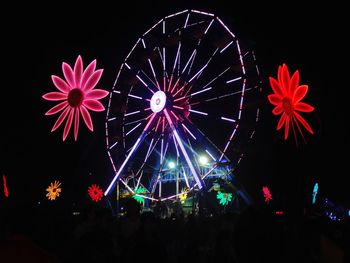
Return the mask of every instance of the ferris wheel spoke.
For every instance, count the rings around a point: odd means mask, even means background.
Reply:
[[[219,163],[221,161],[225,154],[227,149],[228,149],[229,146],[232,141],[233,137],[235,134],[239,126],[237,123],[234,129],[229,138],[229,139],[226,144],[219,159]]]
[[[223,95],[213,97],[201,100],[191,102],[189,105],[192,106],[198,105],[202,105],[210,102],[214,102],[218,100],[222,100],[223,99],[231,96],[242,95],[243,92],[243,90],[239,90],[241,91],[232,92],[223,94]],[[254,88],[246,88],[244,91],[245,92],[246,92],[253,89]]]
[[[167,79],[169,81],[168,73],[167,72],[165,68],[167,67],[165,65],[166,61],[165,63],[166,56],[165,51],[165,47],[162,48],[162,53],[159,47],[156,47],[156,48],[158,51],[159,56],[161,60],[163,69],[162,72],[163,86],[163,90],[166,91],[166,83]]]
[[[190,130],[183,122],[182,125],[185,131],[190,134],[190,135],[193,139],[197,140],[197,138],[195,136]]]
[[[144,118],[143,118],[136,120],[128,122],[125,122],[124,125],[125,127],[136,123],[142,122],[147,120],[147,117],[146,117]]]
[[[208,113],[196,110],[190,109],[189,108],[189,112],[195,113],[201,115],[207,116],[208,114]]]
[[[148,57],[148,62],[152,72],[154,78],[156,83],[156,85],[159,91],[160,90],[161,90],[159,83],[157,79],[156,73],[155,73],[153,65],[150,59]]]
[[[141,122],[139,123],[128,131],[124,136],[126,137],[132,132],[136,129],[141,125]]]
[[[225,29],[233,38],[237,38],[235,36],[223,22],[220,18],[216,17],[217,21],[219,21],[219,22]]]
[[[205,135],[205,134],[199,127],[192,123],[191,125],[192,127],[193,125],[192,130],[196,130],[198,134],[199,133],[212,147],[212,148],[216,150],[220,155],[220,157],[223,153],[209,137]],[[211,156],[214,159],[218,159],[214,157],[216,156],[215,155],[211,153],[210,157]],[[228,159],[227,156],[224,156],[224,157]]]
[[[221,120],[223,120],[229,122],[234,122],[232,123],[238,122],[234,119],[221,116]]]
[[[186,17],[185,24],[184,23],[184,28],[188,27],[187,26],[190,14],[190,12],[189,12]]]
[[[179,41],[178,44],[178,46],[176,54],[174,61],[173,67],[172,70],[170,79],[169,83],[169,87],[168,91],[170,91],[172,89],[171,86],[175,70],[177,63],[178,59],[179,60],[181,45],[181,41]],[[178,79],[179,81],[179,78]],[[175,88],[175,85],[174,86]]]
[[[154,136],[152,138],[150,143],[146,154],[143,162],[136,174],[136,176],[140,173],[147,162],[149,157],[150,157],[152,153],[156,147],[160,139],[160,135],[155,141],[155,133]]]
[[[164,134],[161,135],[162,139],[161,137],[160,161],[159,168],[158,170],[156,179],[151,192],[151,195],[154,195],[156,188],[156,187],[159,183],[159,197],[161,197],[161,175],[164,165],[165,156],[167,152],[169,144],[169,137],[166,143],[165,150],[164,147]]]
[[[194,79],[196,78],[198,79],[201,75],[204,70],[205,69],[206,69],[212,60],[213,58],[217,53],[219,49],[220,48],[216,48],[206,63],[194,76],[190,78],[189,83]]]
[[[135,111],[127,113],[124,114],[125,117],[133,115],[140,113],[142,112],[140,110],[136,110],[138,111]]]
[[[148,73],[147,75],[143,70],[139,71],[151,82],[151,84],[159,90],[160,90],[160,87],[158,82],[155,83],[149,75],[148,77]]]
[[[158,87],[145,72],[139,69],[138,70],[134,69],[126,62],[123,64],[126,66],[133,76],[135,76],[142,84],[148,90],[153,94],[156,92],[150,87]],[[147,83],[143,76],[140,76],[140,72],[141,73],[151,82],[151,85],[147,84]]]
[[[174,135],[172,135],[173,140],[176,151],[177,158],[180,156],[178,148],[178,144],[177,143]]]
[[[183,69],[182,70],[181,75],[184,74],[187,68],[191,62],[194,58],[197,51],[198,50],[194,49],[191,55],[187,61]]]
[[[146,125],[141,134],[128,154],[124,161],[121,165],[119,169],[116,173],[114,177],[108,187],[104,193],[105,196],[107,196],[112,188],[114,188],[116,180],[118,179],[126,164],[129,160],[132,155],[137,149],[146,136],[147,135],[147,131],[149,126],[153,120],[156,114],[154,113]]]
[[[131,98],[139,100],[146,102],[147,102],[147,99],[140,96],[138,96],[130,93],[127,95],[130,99]],[[116,94],[121,94],[121,91],[117,90],[113,90],[113,93]],[[130,87],[133,88],[133,87],[134,86]]]
[[[198,174],[193,165],[189,157],[185,148],[179,135],[166,109],[164,109],[164,113],[167,120],[174,134],[175,138],[188,165],[198,185],[199,189],[203,188],[204,184],[204,183],[201,178]]]

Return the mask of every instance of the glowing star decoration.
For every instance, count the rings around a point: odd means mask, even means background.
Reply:
[[[217,199],[221,200],[218,202],[222,205],[227,205],[232,199],[232,193],[222,193],[220,190],[217,194]]]
[[[305,96],[308,90],[308,85],[299,85],[299,72],[297,69],[294,73],[291,78],[287,66],[284,64],[278,68],[278,76],[277,80],[269,76],[270,85],[274,93],[267,96],[271,104],[275,106],[272,112],[275,115],[281,115],[277,126],[277,130],[281,129],[283,125],[285,126],[284,133],[284,140],[288,138],[290,127],[291,125],[296,143],[297,142],[296,129],[297,128],[305,142],[305,139],[301,129],[300,124],[310,133],[313,134],[313,130],[303,117],[298,112],[312,112],[315,108],[301,101]]]
[[[135,195],[134,193],[133,198],[139,203],[143,205],[144,203],[144,199],[143,195],[148,191],[142,186],[140,186],[134,189],[134,191]]]
[[[179,196],[180,201],[182,204],[185,203],[185,202],[187,198],[187,189],[185,188],[183,188]]]
[[[7,199],[9,195],[8,187],[7,189],[7,184],[5,175],[3,175],[3,180],[4,194]]]
[[[47,198],[52,201],[56,199],[60,194],[62,189],[59,186],[62,184],[58,181],[54,181],[56,182],[50,184],[46,190],[48,193],[46,195]]]
[[[316,198],[318,191],[318,187],[319,189],[318,184],[319,183],[315,183],[313,190],[312,197],[312,204],[315,204],[316,202]]]
[[[262,189],[266,204],[267,203],[268,203],[272,200],[272,196],[268,187],[264,186]]]
[[[103,196],[103,192],[101,188],[97,185],[96,184],[92,184],[92,185],[88,187],[88,193],[90,197],[92,200],[93,201],[97,202],[101,200]]]
[[[88,110],[100,112],[106,108],[98,100],[107,96],[110,93],[101,89],[94,89],[101,77],[104,69],[95,70],[96,66],[96,60],[92,61],[84,71],[82,57],[79,55],[75,63],[74,70],[67,63],[63,62],[62,69],[65,80],[57,76],[53,75],[51,77],[54,84],[59,91],[60,92],[51,92],[41,96],[45,99],[51,101],[62,101],[44,114],[47,115],[52,115],[61,112],[51,131],[52,132],[56,130],[63,122],[67,118],[63,133],[63,142],[66,138],[74,121],[74,137],[77,141],[79,126],[79,120],[81,115],[85,123],[90,130],[93,131],[93,125],[90,114]]]

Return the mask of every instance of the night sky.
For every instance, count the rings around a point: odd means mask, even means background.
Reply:
[[[55,90],[50,78],[51,74],[62,76],[61,65],[63,61],[73,64],[80,53],[86,63],[97,58],[97,68],[104,68],[104,73],[97,87],[110,91],[118,69],[138,37],[161,18],[172,13],[191,8],[213,13],[220,17],[242,41],[254,49],[262,75],[263,88],[261,113],[255,137],[237,171],[237,175],[249,194],[257,201],[262,200],[261,186],[268,185],[275,199],[280,199],[282,204],[288,204],[294,200],[303,200],[311,197],[313,184],[318,181],[321,194],[340,204],[350,205],[348,186],[349,138],[348,95],[348,44],[344,39],[347,31],[341,7],[318,6],[312,9],[294,2],[291,6],[269,7],[261,5],[228,3],[224,1],[167,1],[160,5],[152,2],[140,4],[126,2],[126,7],[101,6],[79,10],[53,4],[40,9],[26,10],[25,6],[20,13],[15,8],[9,8],[11,18],[3,22],[2,42],[6,43],[2,51],[2,63],[6,73],[2,76],[6,81],[2,83],[1,124],[1,173],[6,175],[12,201],[32,204],[45,201],[45,189],[53,180],[61,180],[63,189],[61,203],[81,202],[85,199],[87,186],[96,182],[103,185],[113,176],[105,147],[104,112],[91,114],[95,130],[92,134],[81,121],[78,141],[74,142],[72,133],[62,142],[63,126],[51,134],[50,130],[59,115],[47,116],[43,114],[55,104],[42,99],[41,95]],[[268,76],[276,77],[278,65],[286,63],[292,73],[299,68],[301,84],[309,85],[309,91],[303,101],[316,107],[315,112],[303,115],[315,131],[313,137],[305,131],[307,144],[300,142],[297,147],[292,137],[284,142],[282,132],[276,131],[278,118],[271,114],[272,107],[265,98],[272,92],[268,82]],[[108,97],[100,101],[107,107]]]

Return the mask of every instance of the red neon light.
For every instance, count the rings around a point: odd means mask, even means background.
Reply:
[[[101,188],[97,185],[96,184],[92,184],[92,185],[88,187],[88,193],[90,197],[93,201],[97,202],[101,200],[103,196],[103,192]]]
[[[4,193],[5,197],[8,198],[9,194],[9,192],[7,186],[6,179],[5,175],[3,175],[3,179]]]
[[[304,137],[299,124],[301,124],[309,133],[314,134],[313,130],[307,122],[298,112],[312,112],[314,109],[314,107],[308,104],[301,101],[307,93],[308,89],[308,85],[299,85],[299,72],[297,69],[294,73],[291,78],[286,64],[283,64],[283,66],[279,66],[278,71],[278,76],[277,80],[269,76],[270,85],[274,93],[267,96],[271,104],[275,106],[272,112],[275,115],[281,115],[277,126],[277,130],[281,129],[283,125],[285,126],[284,137],[285,141],[288,138],[290,126],[292,126],[293,133],[296,141],[296,136],[295,125],[304,140]]]
[[[275,214],[279,215],[283,215],[284,213],[284,211],[276,211]]]
[[[53,75],[51,77],[54,84],[59,91],[60,92],[50,92],[43,95],[43,98],[50,101],[63,101],[55,106],[45,113],[45,115],[52,115],[62,111],[51,131],[52,132],[56,130],[63,122],[67,118],[63,134],[63,142],[66,138],[74,121],[74,137],[76,141],[77,139],[79,127],[79,120],[81,114],[85,123],[90,130],[93,131],[93,126],[90,114],[88,110],[100,112],[106,108],[98,100],[107,96],[110,93],[101,89],[94,89],[101,77],[104,69],[95,70],[96,66],[96,60],[92,61],[84,71],[83,68],[83,60],[79,54],[73,70],[67,63],[63,62],[62,69],[65,79],[65,80],[57,76]]]

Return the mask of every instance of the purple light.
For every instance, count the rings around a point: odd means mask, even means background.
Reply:
[[[177,142],[180,147],[181,150],[190,169],[192,173],[199,188],[200,189],[202,188],[204,183],[203,182],[198,174],[194,168],[192,163],[187,153],[180,137],[177,132],[169,115],[166,109],[164,109],[164,113],[172,129]]]
[[[150,124],[153,120],[155,116],[155,114],[153,114],[153,115],[148,122],[139,138],[137,140],[134,145],[130,151],[128,155],[120,167],[118,171],[115,175],[113,179],[107,189],[104,193],[105,196],[107,196],[109,192],[114,185],[116,181],[119,177],[123,169],[130,158],[134,152],[138,147],[144,138],[146,134],[146,132]]]

